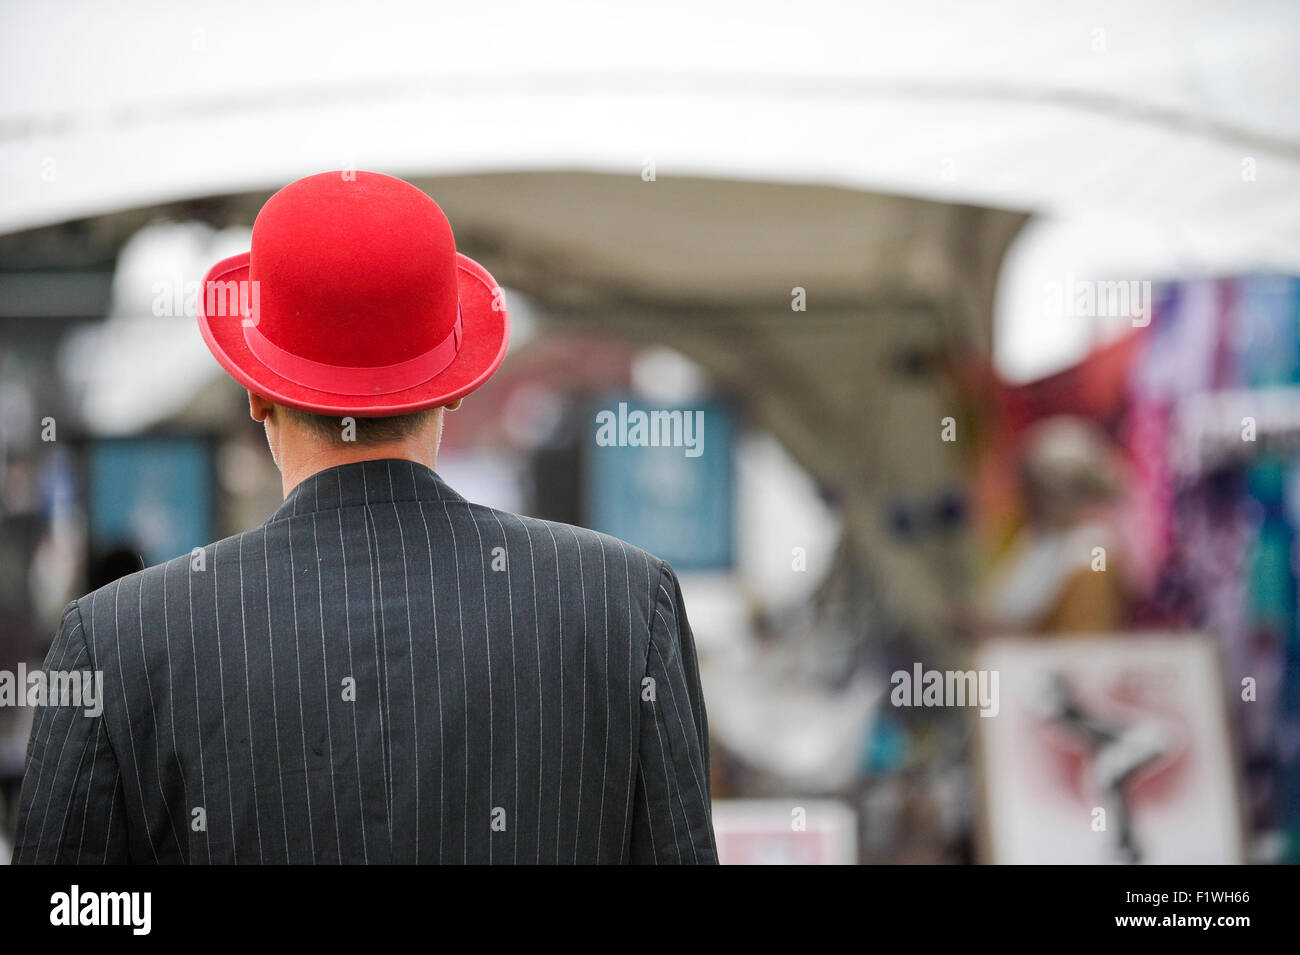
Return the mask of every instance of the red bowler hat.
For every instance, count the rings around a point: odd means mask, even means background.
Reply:
[[[197,309],[201,334],[219,363],[241,384],[272,401],[316,413],[368,417],[398,415],[445,404],[480,387],[502,363],[508,345],[509,321],[502,291],[484,267],[456,251],[451,227],[438,205],[415,186],[387,175],[352,171],[323,173],[292,182],[269,199],[254,221],[250,252],[219,261],[206,275]]]

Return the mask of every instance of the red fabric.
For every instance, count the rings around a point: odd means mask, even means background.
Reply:
[[[208,274],[199,304],[199,328],[218,362],[243,385],[273,401],[320,413],[377,416],[399,414],[443,404],[476,389],[501,365],[508,343],[508,313],[493,278],[476,262],[456,252],[450,225],[435,202],[408,182],[378,174],[332,172],[308,177],[285,187],[268,200],[254,223],[251,252],[219,262]],[[292,361],[271,368],[250,351],[243,326],[249,321],[275,348],[307,362],[339,367],[337,386],[324,387],[321,374],[312,375],[313,388],[300,383]],[[454,332],[458,315],[463,323],[459,346],[450,361],[440,347]],[[422,381],[420,369],[444,368]]]
[[[1144,339],[1140,332],[1133,332],[1113,342],[1095,349],[1075,365],[1039,380],[1018,385],[998,384],[998,396],[1002,420],[1008,432],[1015,437],[1034,423],[1048,416],[1060,414],[1080,415],[1110,427],[1127,407],[1132,369]]]

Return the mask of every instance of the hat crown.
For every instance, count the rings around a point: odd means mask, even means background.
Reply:
[[[261,334],[281,349],[325,365],[380,367],[408,361],[436,346],[451,334],[458,318],[457,254],[450,224],[438,205],[414,185],[393,177],[362,171],[337,171],[310,176],[285,186],[267,201],[254,222],[248,271],[257,305],[254,319]]]

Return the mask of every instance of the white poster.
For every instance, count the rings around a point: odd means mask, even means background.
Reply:
[[[720,863],[726,865],[850,865],[856,863],[858,839],[856,812],[844,804],[833,800],[792,798],[777,800],[716,800],[713,804],[713,821]]]
[[[984,644],[977,656],[978,668],[999,671],[1000,707],[997,716],[975,719],[983,800],[982,851],[983,860],[997,863],[1160,864],[1244,862],[1237,765],[1230,739],[1223,683],[1213,642],[1200,635],[1116,635],[1084,638],[1001,639]]]

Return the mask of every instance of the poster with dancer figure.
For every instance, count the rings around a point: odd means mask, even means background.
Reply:
[[[1062,640],[1022,638],[990,640],[977,653],[978,668],[998,671],[1002,698],[996,718],[976,720],[978,767],[982,794],[981,847],[983,860],[996,863],[1133,864],[1234,863],[1244,862],[1242,819],[1224,684],[1214,643],[1200,634],[1103,636]]]

